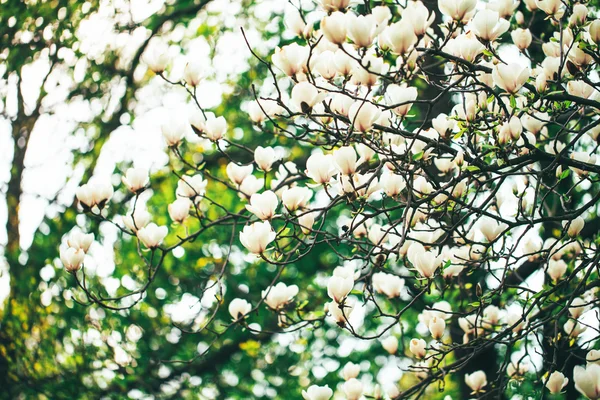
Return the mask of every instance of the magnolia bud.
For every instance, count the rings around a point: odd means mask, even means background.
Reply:
[[[578,3],[573,6],[572,14],[569,19],[569,25],[572,27],[579,26],[583,25],[586,21],[588,13],[587,7],[583,4]]]
[[[529,29],[525,29],[517,28],[511,32],[511,37],[515,45],[521,50],[525,50],[531,45],[532,41],[532,35]]]
[[[567,221],[563,222],[563,226],[567,226],[567,234],[571,237],[573,238],[579,235],[585,224],[585,222],[583,218],[579,216],[568,223]]]
[[[525,22],[524,14],[520,11],[518,11],[515,15],[515,21],[516,21],[518,25],[523,25]]]

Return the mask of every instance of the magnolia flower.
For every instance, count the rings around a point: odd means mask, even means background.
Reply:
[[[517,28],[511,32],[511,37],[515,45],[521,50],[525,50],[531,45],[532,41],[532,35],[529,29]]]
[[[333,393],[332,389],[330,389],[328,385],[323,386],[311,385],[306,391],[302,390],[302,395],[304,400],[328,400],[332,397]],[[334,3],[334,0],[321,0],[321,3],[328,2]]]
[[[94,180],[89,181],[88,183],[81,186],[76,190],[76,196],[80,203],[89,208],[96,206],[102,208],[112,197],[114,190],[109,181]]]
[[[252,307],[250,303],[244,299],[236,298],[231,301],[229,305],[228,310],[234,321],[244,318],[247,314],[251,311]]]
[[[295,211],[302,208],[305,208],[313,193],[310,189],[305,187],[296,186],[283,191],[281,195],[282,201],[287,210],[291,212]]]
[[[168,228],[165,226],[158,226],[154,223],[150,223],[137,231],[137,237],[147,248],[152,249],[157,248],[161,244],[168,233]]]
[[[142,58],[150,70],[157,74],[164,72],[169,62],[168,50],[168,46],[162,42],[161,44],[155,45],[145,51]]]
[[[343,306],[335,301],[328,302],[325,306],[326,311],[330,314],[334,321],[339,325],[343,326],[345,323],[347,318],[349,318],[354,309],[355,301],[353,298],[347,298]]]
[[[136,193],[144,188],[149,182],[149,174],[147,169],[141,168],[129,168],[126,172],[126,176],[122,177],[122,181],[124,184],[131,192]]]
[[[377,33],[378,23],[377,19],[372,14],[366,15],[358,15],[350,13],[346,15],[347,21],[346,25],[348,38],[349,37],[356,47],[361,47],[365,48],[371,45]]]
[[[298,217],[298,223],[300,226],[300,228],[305,235],[307,235],[311,233],[313,225],[315,224],[315,212],[308,212],[304,213]]]
[[[168,205],[168,211],[169,215],[174,222],[181,223],[188,217],[192,203],[188,198],[179,198],[172,203]]]
[[[314,181],[319,184],[325,184],[330,182],[335,172],[335,168],[332,155],[324,155],[320,153],[317,153],[310,156],[307,161],[306,168],[307,166],[306,172],[307,176],[311,178]]]
[[[306,80],[295,85],[291,93],[291,102],[295,110],[304,113],[309,113],[316,104],[323,100],[326,94],[320,94],[317,88]]]
[[[446,324],[444,319],[436,316],[435,316],[429,321],[428,328],[433,338],[437,340],[441,339],[443,337],[445,330]]]
[[[67,242],[68,246],[72,248],[79,249],[83,250],[83,252],[87,253],[94,239],[94,234],[92,233],[86,234],[80,231],[74,230],[69,235]]]
[[[582,163],[596,165],[596,155],[589,152],[583,151],[579,152],[573,152],[570,157],[572,160],[578,161]],[[579,175],[583,176],[587,175],[588,171],[583,169],[581,169],[574,167],[569,167]]]
[[[380,181],[380,185],[383,189],[386,194],[391,197],[396,197],[404,190],[406,186],[406,182],[404,178],[400,175],[392,173],[387,173],[382,176]]]
[[[594,93],[598,93],[594,88],[594,87],[583,81],[578,80],[574,80],[567,83],[567,93],[573,96],[584,98],[590,98]]]
[[[504,18],[511,17],[512,15],[519,5],[519,1],[507,0],[499,0],[488,4],[488,7],[498,12],[500,17]]]
[[[331,299],[340,304],[347,296],[351,291],[354,285],[354,280],[352,276],[342,276],[334,275],[329,278],[327,287],[328,295]]]
[[[250,204],[246,205],[245,208],[252,213],[257,217],[262,220],[270,220],[274,215],[276,209],[278,205],[278,199],[276,194],[269,190],[259,194],[255,194],[251,195],[250,200]]]
[[[564,331],[572,338],[576,338],[588,328],[584,325],[580,324],[579,322],[575,320],[569,319],[563,326]]]
[[[444,113],[440,113],[437,117],[433,118],[431,122],[433,127],[438,133],[441,137],[446,137],[448,133],[452,132],[452,131],[456,125],[456,121],[450,118]]]
[[[190,86],[195,87],[201,82],[203,75],[204,66],[196,60],[190,60],[186,65],[184,69],[183,76],[184,81]]]
[[[567,269],[567,265],[564,260],[560,259],[558,260],[550,259],[548,263],[547,273],[555,284],[564,276]]]
[[[259,169],[266,172],[270,171],[274,162],[276,161],[276,155],[275,150],[271,147],[266,147],[258,146],[255,150],[254,155],[254,159]]]
[[[473,19],[472,22],[473,29],[477,37],[483,41],[490,42],[494,41],[508,30],[511,24],[506,20],[499,17],[499,13],[492,10],[486,9],[478,12]]]
[[[312,34],[313,28],[313,24],[307,24],[303,19],[299,11],[293,8],[292,10],[286,13],[284,20],[286,27],[295,34],[300,37],[308,38]]]
[[[402,117],[407,115],[413,103],[417,99],[418,93],[416,87],[404,87],[394,84],[387,86],[386,93],[388,97],[388,101],[392,104],[389,105],[397,105],[393,110],[396,114]]]
[[[567,233],[571,238],[577,237],[583,228],[585,224],[585,223],[584,219],[580,216],[579,216],[574,219],[570,221],[564,221],[562,226],[567,228]]]
[[[361,382],[355,378],[351,378],[345,382],[342,386],[344,392],[348,400],[358,400],[362,396],[363,390],[363,386]]]
[[[270,290],[263,290],[261,294],[265,299],[265,303],[271,308],[276,310],[282,307],[290,302],[297,295],[299,290],[297,285],[292,285],[288,286],[282,282],[279,283],[270,288]]]
[[[267,221],[262,222],[256,222],[243,228],[242,232],[240,232],[240,240],[243,246],[253,254],[262,254],[270,243],[274,241],[276,237],[276,233],[272,231],[271,224]]]
[[[428,8],[420,1],[416,1],[412,2],[408,2],[406,7],[402,13],[402,20],[408,21],[412,26],[414,30],[414,34],[418,36],[423,36],[435,20],[435,12],[430,12]]]
[[[381,114],[381,110],[375,105],[369,102],[363,101],[358,101],[353,103],[348,112],[348,116],[351,124],[360,132],[366,132],[370,130],[375,122],[377,121]]]
[[[248,175],[242,182],[239,187],[241,193],[240,197],[244,197],[249,198],[263,188],[264,184],[264,179],[262,178],[259,179],[252,175]],[[275,182],[275,180],[272,181]]]
[[[477,0],[438,0],[438,6],[442,14],[446,15],[456,21],[465,23],[472,18],[477,4]]]
[[[414,356],[420,359],[426,356],[426,344],[425,340],[421,339],[414,338],[410,340],[409,349]]]
[[[536,7],[543,11],[548,15],[555,18],[556,20],[560,20],[564,14],[565,10],[562,0],[535,0]]]
[[[591,400],[600,399],[600,365],[596,364],[588,364],[586,367],[576,366],[573,371],[573,377],[576,389],[582,394]]]
[[[412,50],[418,41],[418,38],[415,33],[415,27],[408,18],[403,18],[398,22],[394,23],[385,29],[380,36],[379,42],[381,47],[385,49],[390,49],[393,53],[401,55],[406,54]],[[420,31],[421,27],[416,29]]]
[[[576,319],[580,317],[587,309],[587,302],[582,299],[578,297],[574,299],[573,300],[569,308],[569,314],[570,314],[572,318]]]
[[[591,39],[594,43],[599,44],[600,42],[600,19],[596,19],[589,25],[588,30]]]
[[[333,155],[333,159],[337,168],[341,174],[345,175],[349,175],[353,174],[356,170],[357,164],[357,155],[354,149],[350,146],[347,146],[334,150]]]
[[[193,176],[183,175],[178,182],[176,192],[177,196],[187,198],[193,198],[204,195],[206,188],[208,182],[199,174]]]
[[[123,224],[129,229],[134,232],[136,232],[140,229],[146,226],[151,220],[151,215],[145,210],[140,208],[136,208],[132,215],[123,216],[122,219]]]
[[[342,371],[342,375],[345,381],[355,378],[359,375],[360,371],[360,366],[351,362],[348,362],[344,367]]]
[[[224,116],[208,118],[205,124],[204,131],[209,140],[213,141],[217,141],[223,137],[227,131],[227,123]]]
[[[381,340],[382,347],[390,354],[392,354],[392,355],[396,353],[399,345],[398,340],[395,336],[387,336],[387,337]]]
[[[511,94],[516,94],[519,90],[529,78],[531,74],[530,68],[526,66],[524,67],[519,64],[512,63],[510,64],[499,64],[494,67],[492,71],[492,76],[494,84]]]
[[[307,67],[307,63],[309,56],[309,48],[301,46],[296,43],[292,43],[292,44],[276,49],[271,59],[275,66],[283,71],[287,76],[293,76],[304,71]]]
[[[480,219],[479,228],[481,232],[489,242],[493,242],[507,227],[507,225],[503,223],[499,223],[494,219],[490,217],[485,216]]]
[[[64,266],[67,271],[71,273],[75,273],[80,269],[84,259],[85,253],[83,249],[71,247],[67,247],[60,250],[60,259]]]
[[[565,377],[562,373],[558,371],[554,371],[549,377],[545,385],[548,390],[553,394],[560,393],[563,388],[569,383],[569,379]]]
[[[423,278],[432,278],[437,270],[441,265],[443,260],[441,255],[437,256],[433,251],[426,251],[422,244],[415,242],[410,245],[410,246],[407,252],[407,258]]]
[[[465,382],[472,390],[474,394],[481,392],[483,388],[487,385],[487,378],[485,372],[480,370],[474,372],[470,374],[465,374]]]
[[[483,45],[475,36],[473,32],[469,32],[468,34],[464,34],[460,35],[456,38],[449,41],[447,45],[449,53],[455,56],[462,58],[467,61],[472,62],[476,59],[478,55],[482,53],[486,49]]]
[[[226,168],[226,172],[228,177],[232,183],[239,186],[243,182],[245,178],[252,174],[254,168],[252,164],[244,166],[242,165],[238,165],[234,162],[230,162]]]
[[[321,30],[326,38],[331,42],[338,45],[344,43],[346,40],[346,36],[347,32],[346,23],[347,19],[345,14],[336,11],[325,17],[321,20]]]
[[[169,117],[168,120],[164,121],[161,126],[162,135],[168,147],[174,147],[178,146],[184,137],[189,128],[188,123],[189,123],[188,119],[176,114]]]

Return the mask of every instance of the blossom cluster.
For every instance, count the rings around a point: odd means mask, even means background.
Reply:
[[[445,369],[459,368],[461,350],[480,351],[500,343],[513,353],[503,370],[512,381],[545,371],[543,382],[550,393],[560,393],[569,382],[568,373],[577,390],[592,400],[600,398],[598,365],[594,361],[596,335],[581,345],[588,350],[588,366],[561,372],[562,366],[534,360],[526,340],[537,335],[556,318],[561,323],[554,339],[576,343],[589,326],[584,316],[598,306],[593,276],[597,279],[598,249],[588,231],[599,199],[597,153],[600,134],[600,87],[597,67],[600,38],[600,20],[592,19],[586,4],[555,0],[502,0],[486,3],[473,0],[439,0],[435,11],[418,0],[395,6],[381,5],[372,8],[346,0],[320,0],[311,11],[292,9],[284,19],[295,39],[256,61],[266,66],[270,75],[244,108],[255,127],[249,134],[280,144],[251,148],[233,138],[227,119],[197,107],[186,120],[167,120],[162,127],[164,142],[179,169],[174,201],[165,208],[173,223],[187,226],[189,219],[202,220],[203,226],[186,237],[170,237],[167,226],[156,226],[147,210],[136,208],[117,223],[124,233],[136,237],[149,251],[167,253],[179,245],[189,245],[210,226],[237,229],[233,236],[254,262],[275,265],[279,272],[271,285],[226,301],[231,327],[240,324],[256,332],[252,314],[263,306],[275,314],[282,331],[328,323],[364,340],[378,340],[386,353],[412,359],[410,370],[420,382],[402,393],[395,381],[386,386],[387,397],[404,398],[445,377]],[[280,279],[287,265],[298,264],[318,246],[326,246],[339,261],[310,295],[321,302],[301,309],[297,300],[309,288]],[[86,212],[104,219],[114,187],[92,180],[79,188],[76,196]],[[193,165],[186,159],[186,136],[204,139],[212,151],[227,158],[226,168]],[[360,368],[350,363],[343,369],[341,390],[349,400],[380,393],[359,379]],[[78,273],[89,238],[72,237],[60,257],[68,272]],[[148,171],[134,168],[125,172],[122,182],[135,201],[150,184]],[[476,395],[495,386],[483,370],[464,375],[464,382]],[[170,60],[156,48],[144,55],[149,69],[164,76]],[[191,90],[203,79],[201,68],[190,62],[179,84]],[[306,400],[330,399],[334,390],[314,384],[302,393]],[[234,193],[240,204],[228,209],[209,193],[224,190]],[[379,327],[363,331],[351,318],[358,308]],[[531,290],[522,271],[541,271],[542,288]],[[578,204],[571,201],[570,192],[587,192]],[[541,24],[550,35],[540,37],[532,28]],[[220,210],[223,215],[207,220],[208,208]],[[285,146],[295,146],[303,156],[293,158]],[[223,273],[213,279],[225,286]],[[449,328],[459,326],[459,336]]]

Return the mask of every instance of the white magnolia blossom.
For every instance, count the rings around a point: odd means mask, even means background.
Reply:
[[[143,168],[129,168],[126,172],[125,176],[121,178],[123,183],[130,191],[135,193],[143,189],[148,185],[149,181],[149,173],[147,169]]]
[[[272,309],[278,309],[284,306],[290,302],[298,294],[299,290],[298,285],[292,285],[288,286],[281,282],[280,282],[269,289],[267,294],[267,290],[262,290],[262,295],[265,299],[265,303]]]
[[[576,389],[590,400],[595,400],[600,398],[600,365],[596,364],[588,364],[586,367],[576,366],[573,371],[573,378]]]
[[[142,243],[149,249],[153,249],[161,245],[164,239],[168,233],[168,228],[165,226],[159,226],[154,223],[150,223],[137,231],[137,236]]]
[[[333,390],[327,385],[323,386],[311,385],[306,391],[302,390],[302,395],[304,400],[329,400],[333,395]],[[324,2],[329,0],[323,0]]]
[[[236,298],[229,303],[228,310],[233,320],[237,320],[244,317],[251,311],[252,307],[250,303],[244,299]]]
[[[250,225],[245,226],[240,235],[240,241],[248,251],[254,254],[260,254],[264,253],[270,243],[274,241],[276,237],[276,233],[272,231],[272,227],[268,221],[264,221],[262,222],[256,222]]]
[[[262,220],[268,220],[272,219],[275,214],[276,209],[279,203],[279,201],[276,194],[270,190],[264,192],[260,194],[256,193],[250,196],[250,204],[246,205],[246,209],[252,213],[257,217]]]

